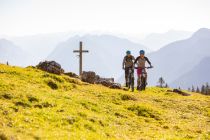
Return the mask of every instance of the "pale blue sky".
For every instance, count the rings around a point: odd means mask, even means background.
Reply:
[[[172,29],[177,30],[195,31],[199,28],[205,27],[210,28],[210,0],[0,0],[0,34],[13,35],[24,35],[42,33],[73,31],[83,31],[90,32],[95,31],[106,32],[121,33],[131,35],[136,35],[144,33],[159,32],[165,32]]]

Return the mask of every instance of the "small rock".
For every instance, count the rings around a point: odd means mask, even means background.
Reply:
[[[122,89],[121,85],[117,83],[114,83],[114,78],[102,78],[98,75],[95,74],[97,73],[90,71],[86,72],[84,71],[81,78],[82,80],[82,81],[92,84],[100,84],[107,87],[115,89]]]
[[[110,88],[117,89],[121,89],[121,85],[118,83],[113,83],[110,87]]]
[[[85,82],[93,84],[95,83],[97,77],[95,73],[96,72],[90,72],[92,71],[85,72],[85,70],[82,74],[81,79],[84,83]]]
[[[81,78],[76,74],[72,72],[67,72],[69,73],[63,73],[66,75],[73,78],[79,78],[77,79]]]
[[[171,90],[167,90],[167,92],[172,92],[177,93],[184,96],[190,96],[192,94],[189,94],[178,89],[175,89]]]

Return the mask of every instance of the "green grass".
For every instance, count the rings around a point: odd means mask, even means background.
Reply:
[[[127,139],[172,139],[176,140],[183,139],[210,139],[210,97],[195,93],[190,93],[192,96],[183,96],[169,92],[165,89],[150,87],[145,91],[140,93],[136,90],[134,93],[127,91],[110,89],[99,85],[91,85],[69,77],[64,75],[60,76],[44,72],[34,68],[26,68],[12,67],[4,65],[0,65],[0,139],[4,140],[9,139],[33,139],[37,140],[42,139],[71,139],[75,140],[82,139]]]

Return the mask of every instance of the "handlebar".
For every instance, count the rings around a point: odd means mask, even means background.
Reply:
[[[145,69],[143,68],[148,69],[155,68],[152,66],[148,66],[150,67],[142,67],[144,68],[140,67],[133,67],[136,69],[140,68]]]

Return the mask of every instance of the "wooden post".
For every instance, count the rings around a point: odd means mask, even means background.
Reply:
[[[80,56],[80,60],[78,61],[80,61],[79,68],[79,73],[81,77],[82,73],[82,52],[83,54],[82,49],[82,42],[80,42],[80,51],[79,49],[80,53],[79,56]]]
[[[83,50],[82,45],[83,47],[81,40],[79,45],[79,47],[80,45],[79,50],[75,50],[72,52],[77,53],[79,53],[79,73],[81,77],[82,74],[82,55],[83,53],[87,53],[90,51],[86,50]]]

